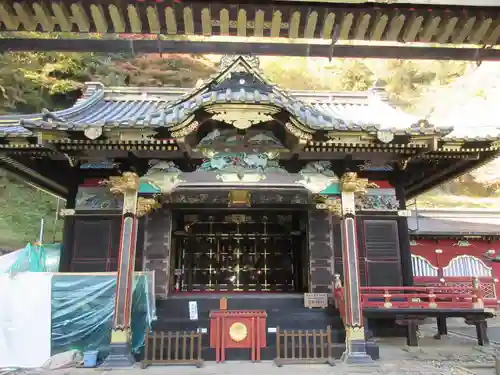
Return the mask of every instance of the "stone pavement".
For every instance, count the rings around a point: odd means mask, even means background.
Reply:
[[[57,375],[208,375],[304,375],[338,375],[378,374],[393,375],[496,375],[493,367],[496,351],[496,346],[486,347],[478,347],[471,338],[450,336],[441,340],[435,340],[431,337],[436,333],[435,326],[429,324],[421,327],[422,336],[418,348],[406,348],[404,338],[379,339],[382,360],[376,362],[375,366],[359,367],[346,367],[339,363],[333,367],[326,365],[286,365],[281,368],[276,367],[272,362],[253,363],[247,362],[228,362],[223,364],[207,363],[200,369],[188,366],[164,367],[150,367],[144,370],[138,368],[130,370],[72,369],[64,369],[52,371],[25,371],[10,375]],[[453,328],[455,323],[451,323],[449,328]],[[464,323],[457,322],[457,326]],[[484,368],[486,364],[490,368]]]
[[[374,366],[361,367],[357,366],[347,367],[339,363],[333,367],[326,365],[286,365],[281,368],[276,367],[272,362],[253,363],[247,362],[228,362],[223,364],[207,363],[200,369],[186,366],[166,367],[150,367],[144,370],[138,368],[130,370],[72,369],[64,369],[52,371],[29,371],[27,375],[171,375],[302,375],[306,373],[310,375],[351,375],[374,374],[397,375],[494,375],[494,369],[470,369],[465,367],[472,364],[484,365],[493,363],[494,348],[485,349],[477,347],[469,340],[461,338],[452,338],[440,340],[435,340],[427,336],[424,329],[424,336],[420,341],[422,345],[418,348],[404,348],[404,339],[383,339],[379,341],[381,348],[381,360],[376,362]]]

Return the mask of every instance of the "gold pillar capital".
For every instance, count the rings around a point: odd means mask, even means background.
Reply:
[[[155,209],[159,208],[162,205],[154,198],[152,198],[138,197],[137,202],[136,216],[138,217],[142,217],[148,214]]]
[[[110,190],[113,194],[118,194],[122,195],[138,193],[137,192],[139,189],[140,184],[139,177],[136,173],[132,172],[125,172],[120,176],[112,176],[107,180],[103,182],[104,185],[109,186]]]

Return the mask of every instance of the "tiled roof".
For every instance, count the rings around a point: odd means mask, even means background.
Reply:
[[[418,119],[394,108],[371,93],[353,93],[347,98],[342,95],[337,96],[333,93],[328,93],[328,100],[323,100],[324,96],[314,97],[312,93],[308,96],[309,101],[295,99],[295,92],[291,91],[288,98],[276,93],[249,92],[244,90],[218,92],[210,91],[178,104],[171,102],[181,90],[154,90],[151,95],[144,89],[140,95],[131,94],[128,89],[124,94],[119,94],[119,88],[102,88],[102,98],[83,110],[73,107],[69,113],[53,112],[52,116],[63,121],[54,121],[53,125],[45,124],[51,127],[55,125],[75,129],[92,125],[105,126],[124,126],[155,127],[167,124],[176,124],[184,120],[197,109],[205,105],[220,103],[269,103],[284,107],[301,120],[313,128],[329,130],[371,130],[386,129],[396,131],[405,131],[418,123]],[[13,124],[21,119],[28,124],[39,123],[42,114],[34,114],[11,119]],[[100,93],[97,92],[86,100],[91,100]],[[304,98],[304,93],[300,92],[296,95]]]
[[[69,129],[81,129],[91,126],[124,127],[154,127],[175,125],[185,120],[198,109],[211,104],[224,103],[252,104],[256,103],[276,105],[287,110],[300,121],[314,129],[368,131],[389,130],[395,133],[424,132],[448,134],[451,129],[447,127],[435,128],[431,126],[422,129],[418,118],[398,110],[382,99],[373,91],[349,93],[291,91],[282,90],[266,81],[259,72],[250,67],[242,59],[232,64],[240,63],[248,68],[248,73],[263,81],[260,90],[244,81],[225,89],[214,88],[215,77],[208,80],[200,87],[193,89],[163,88],[106,88],[96,83],[90,83],[84,97],[72,107],[66,110],[50,113],[21,116],[0,117],[0,125],[18,127],[11,128],[13,133],[23,132],[19,122],[29,128],[35,127]],[[221,72],[217,77],[227,77],[227,72]]]
[[[424,210],[412,211],[412,216],[408,218],[408,225],[410,233],[424,235],[500,235],[500,211],[496,210],[475,209],[445,210],[446,209],[428,210]]]
[[[429,110],[429,122],[452,126],[454,130],[445,137],[451,140],[457,139],[473,141],[479,141],[500,138],[500,122],[498,114],[498,103],[500,99],[500,71],[497,63],[485,62],[480,66],[471,70],[452,83],[444,87],[439,87],[424,97],[423,106]]]

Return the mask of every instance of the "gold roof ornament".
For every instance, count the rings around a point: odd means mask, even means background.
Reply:
[[[109,186],[111,193],[115,194],[124,195],[131,192],[138,191],[139,189],[139,178],[137,174],[133,172],[125,172],[120,176],[112,176],[107,180],[101,182],[102,185]]]
[[[239,58],[240,58],[245,61],[248,65],[255,69],[259,69],[260,65],[260,60],[257,56],[247,55],[236,55],[232,54],[234,55],[223,55],[220,61],[220,69],[222,70],[226,69],[230,66]]]
[[[250,127],[259,123],[273,121],[273,115],[280,111],[276,108],[251,105],[238,105],[230,104],[232,105],[216,106],[207,107],[205,110],[213,115],[211,119],[232,125],[235,129],[244,130],[250,128]]]

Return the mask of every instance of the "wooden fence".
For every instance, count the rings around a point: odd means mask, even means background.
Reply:
[[[144,368],[150,365],[170,365],[191,364],[199,367],[203,367],[202,350],[202,334],[195,332],[151,332],[148,330],[145,337],[144,358],[142,362],[142,367]]]
[[[306,331],[300,330],[281,330],[277,326],[276,333],[276,356],[275,363],[279,368],[285,364],[325,364],[334,365],[334,360],[332,352],[332,334],[331,327],[329,326],[324,330],[310,330]]]

